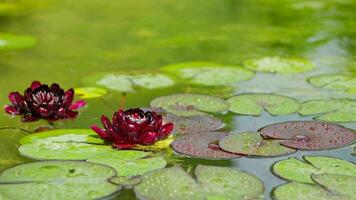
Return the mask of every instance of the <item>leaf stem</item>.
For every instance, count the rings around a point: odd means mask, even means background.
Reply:
[[[126,99],[127,93],[125,92],[123,92],[121,98],[119,106],[120,109],[124,109],[126,103]]]

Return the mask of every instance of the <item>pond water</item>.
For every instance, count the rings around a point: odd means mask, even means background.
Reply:
[[[15,2],[27,8],[12,16],[0,15],[0,32],[33,36],[39,40],[34,47],[21,51],[12,51],[0,52],[0,105],[8,104],[7,94],[11,91],[23,91],[34,79],[46,83],[58,82],[64,88],[85,86],[81,80],[92,73],[114,71],[157,71],[161,66],[183,62],[198,61],[206,61],[241,66],[246,59],[270,56],[305,57],[317,66],[310,72],[298,74],[286,74],[258,73],[250,80],[233,85],[233,94],[258,92],[283,94],[295,98],[301,101],[328,98],[356,98],[356,94],[313,87],[305,80],[309,77],[322,74],[345,74],[356,77],[356,2],[352,0],[307,0],[194,0],[142,0],[138,1],[122,0],[109,1],[95,0],[21,0],[8,2]],[[271,165],[277,161],[289,157],[300,157],[304,155],[315,155],[332,156],[355,162],[355,158],[350,155],[355,144],[347,147],[326,151],[302,151],[286,156],[271,158],[252,158],[246,157],[228,161],[209,161],[185,157],[182,165],[186,168],[194,167],[200,163],[218,166],[233,166],[256,175],[265,183],[265,199],[271,199],[270,192],[276,186],[285,182],[270,172]],[[101,114],[111,115],[120,103],[121,92],[110,92],[106,97],[87,100],[88,105],[75,120],[55,122],[55,128],[86,128],[93,124],[99,124]],[[313,117],[302,117],[298,114],[283,116],[272,116],[266,112],[257,117],[238,115],[231,113],[215,116],[223,120],[226,125],[225,129],[234,132],[255,131],[269,124],[293,120],[309,120]],[[31,161],[18,154],[19,139],[29,134],[18,130],[0,129],[0,171],[21,163]],[[153,98],[170,94],[186,92],[191,86],[184,84],[177,84],[169,88],[150,90],[141,90],[127,95],[125,107],[147,107]],[[45,121],[30,123],[21,123],[19,117],[11,117],[3,112],[0,116],[0,127],[20,127],[31,131],[42,125],[48,125]],[[124,190],[117,199],[136,199],[131,190]],[[356,129],[356,123],[341,123],[348,128]],[[199,89],[193,89],[194,93],[199,93]],[[207,93],[214,96],[214,92]]]

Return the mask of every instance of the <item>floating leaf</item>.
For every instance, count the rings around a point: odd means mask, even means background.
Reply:
[[[303,183],[296,182],[292,182],[290,183],[284,184],[275,188],[273,191],[273,199],[284,200],[305,200],[309,199],[318,200],[352,200],[352,198],[348,198],[343,195],[339,194],[335,194],[328,191],[324,188],[318,185],[307,184]]]
[[[134,92],[135,88],[154,89],[168,87],[174,85],[174,81],[169,77],[165,75],[161,74],[157,74],[147,73],[141,74],[133,73],[135,74],[130,74],[123,72],[113,72],[111,73],[100,73],[90,76],[83,78],[83,82],[88,85],[97,85],[113,90],[121,92]]]
[[[106,94],[108,92],[105,89],[96,87],[79,87],[81,88],[76,88],[74,89],[76,94],[77,94],[83,99],[87,99],[100,97]]]
[[[201,132],[212,131],[218,130],[224,127],[225,125],[222,121],[216,118],[206,115],[202,116],[180,117],[173,115],[167,114],[169,115],[163,116],[164,121],[169,122],[173,122],[174,124],[174,128],[173,133],[178,134],[192,134]]]
[[[167,163],[163,158],[159,157],[154,157],[146,158],[150,153],[146,152],[127,150],[120,151],[116,150],[117,151],[112,151],[107,153],[95,155],[86,161],[104,164],[112,167],[116,169],[118,173],[118,176],[138,176],[157,169],[161,169],[165,167]]]
[[[228,101],[230,104],[230,111],[238,114],[260,116],[264,109],[272,115],[284,115],[291,114],[299,110],[300,107],[298,102],[292,98],[284,96],[277,95],[271,94],[241,94],[228,99]]]
[[[117,176],[110,178],[110,182],[114,183],[118,185],[124,186],[126,188],[130,188],[135,185],[139,184],[142,180],[141,176],[130,177],[126,176]]]
[[[233,153],[240,154],[255,156],[278,156],[293,153],[297,150],[281,146],[277,140],[267,139],[263,139],[258,133],[250,132],[245,132],[243,133],[231,134],[224,137],[219,141],[219,145],[222,150]]]
[[[151,172],[143,176],[141,184],[135,186],[134,190],[137,196],[143,199],[185,200],[192,199],[196,200],[215,199],[255,200],[259,199],[263,199],[263,192],[264,190],[262,182],[254,176],[234,168],[207,166],[199,165],[195,171],[196,180],[189,175],[179,167],[168,168]]]
[[[314,65],[309,61],[305,59],[301,58],[284,58],[276,56],[277,57],[266,57],[259,59],[254,59],[248,60],[244,62],[244,66],[249,69],[260,72],[264,72],[277,73],[286,74],[301,73],[305,72],[310,71],[314,68]]]
[[[325,75],[321,75],[312,77],[308,80],[310,84],[316,87],[327,89],[336,90],[347,91],[351,92],[355,90],[356,88],[356,77],[351,75],[335,74],[327,74]]]
[[[274,164],[272,168],[274,174],[282,178],[289,180],[307,183],[314,183],[311,177],[312,174],[325,174],[323,173],[332,174],[355,176],[356,178],[356,168],[355,164],[339,159],[331,157],[304,156],[305,162],[295,158],[291,158],[279,161]]]
[[[352,143],[356,141],[356,135],[355,131],[346,128],[340,125],[321,122],[313,121],[294,121],[288,122],[280,123],[269,125],[261,129],[260,131],[263,136],[276,139],[279,139],[281,144],[285,146],[298,149],[311,150],[321,150],[332,149],[342,147]]]
[[[356,122],[356,100],[350,99],[329,99],[325,100],[315,100],[307,101],[303,103],[300,111],[298,112],[302,115],[308,116],[312,115],[316,115],[315,119],[318,120],[332,122]]]
[[[9,169],[2,173],[0,177],[0,194],[10,199],[27,199],[31,200],[54,199],[77,199],[81,200],[92,199],[97,199],[115,195],[121,188],[120,186],[107,182],[110,177],[116,176],[116,172],[113,168],[103,165],[91,163],[74,161],[48,161],[44,162],[37,162],[20,165]]]
[[[166,139],[157,141],[157,142],[152,145],[137,145],[132,148],[133,149],[139,150],[152,151],[160,151],[169,148],[171,143],[176,139],[172,136],[171,136],[167,138]]]
[[[230,105],[224,100],[220,98],[206,95],[192,94],[174,94],[172,95],[159,97],[151,101],[151,108],[161,108],[169,112],[178,116],[188,117],[189,116],[204,115],[204,112],[210,112],[214,113],[227,111]]]
[[[0,51],[7,51],[16,50],[20,50],[32,47],[36,44],[37,40],[33,37],[29,36],[24,36],[8,34],[0,33]]]
[[[316,175],[314,174],[313,173],[312,178],[315,182],[324,187],[335,194],[341,194],[350,197],[355,198],[356,196],[356,189],[355,191],[356,185],[356,176],[339,175],[335,174],[320,174]]]
[[[202,132],[200,133],[189,134],[181,137],[175,140],[171,145],[175,152],[185,155],[195,157],[207,159],[231,159],[241,157],[240,155],[235,154],[226,152],[220,149],[220,148],[216,143],[223,137],[227,135],[227,133],[219,132]]]
[[[254,73],[246,69],[240,67],[234,66],[225,66],[217,63],[201,62],[190,62],[186,63],[182,63],[165,66],[161,68],[164,71],[169,72],[180,77],[180,78],[184,79],[184,83],[192,84],[196,85],[215,86],[230,86],[237,83],[250,79],[254,76]]]

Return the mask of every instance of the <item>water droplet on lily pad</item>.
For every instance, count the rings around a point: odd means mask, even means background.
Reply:
[[[20,50],[32,47],[36,44],[37,40],[36,38],[29,36],[20,35],[16,35],[0,33],[0,51],[7,51],[16,50]]]
[[[277,73],[284,74],[288,74],[301,73],[305,72],[310,71],[314,69],[314,65],[309,61],[307,59],[299,58],[287,58],[275,56],[276,57],[266,57],[259,59],[254,59],[248,60],[244,62],[244,67],[255,71],[262,72]]]
[[[237,83],[250,79],[254,76],[254,73],[248,70],[241,67],[235,66],[227,66],[220,64],[216,63],[204,62],[189,62],[185,63],[181,63],[165,66],[161,68],[163,71],[171,73],[183,79],[185,83],[196,85],[215,86],[230,86]]]
[[[294,158],[290,158],[276,162],[272,168],[273,173],[282,178],[288,180],[301,182],[314,184],[315,183],[312,179],[311,174],[332,174],[352,176],[356,177],[356,168],[355,164],[347,161],[336,158],[330,157],[308,156],[304,156],[304,161]]]
[[[227,135],[227,133],[221,132],[201,132],[199,133],[189,134],[181,137],[175,140],[171,145],[175,152],[183,155],[200,158],[207,159],[232,159],[242,157],[239,155],[227,152],[221,150],[217,143],[220,139]]]
[[[196,180],[182,169],[178,167],[168,168],[151,172],[143,176],[141,184],[135,186],[134,190],[137,196],[143,199],[148,199],[157,200],[161,199],[170,200],[185,200],[192,199],[196,200],[215,199],[234,199],[238,200],[249,199],[263,199],[263,195],[264,187],[262,182],[257,177],[241,171],[235,168],[207,166],[198,165],[195,171]]]
[[[277,95],[271,94],[259,94],[241,94],[233,97],[227,100],[230,104],[230,111],[239,114],[243,115],[247,115],[260,116],[264,109],[272,115],[284,115],[291,114],[299,110],[300,106],[298,102],[292,98],[284,96]]]
[[[279,144],[279,141],[271,139],[263,139],[258,133],[252,132],[246,132],[242,133],[231,134],[224,137],[219,141],[219,145],[222,150],[233,153],[254,156],[278,156],[293,153],[297,150],[289,148],[283,146]]]
[[[174,85],[174,80],[168,76],[163,74],[153,73],[143,73],[141,74],[136,72],[131,74],[126,72],[114,72],[110,73],[98,73],[84,78],[83,81],[86,85],[95,85],[107,88],[115,91],[122,92],[134,92],[137,88],[150,89],[155,89],[167,87]]]
[[[168,112],[178,116],[186,117],[190,116],[205,115],[205,112],[218,113],[226,112],[229,108],[229,104],[224,100],[220,98],[206,95],[194,94],[175,94],[171,95],[159,97],[151,101],[151,108],[161,108]]]
[[[106,94],[108,92],[105,89],[96,87],[81,87],[79,88],[75,88],[75,94],[76,94],[80,96],[80,98],[84,99],[97,98],[102,96]]]
[[[9,169],[2,173],[0,177],[0,194],[10,199],[27,199],[31,200],[60,199],[77,199],[81,200],[92,199],[97,199],[115,195],[121,190],[120,186],[109,182],[108,179],[112,177],[116,176],[116,172],[113,168],[99,164],[76,161],[46,161],[42,162],[37,162],[20,165]]]
[[[260,130],[262,136],[266,137],[280,140],[280,144],[291,148],[307,150],[323,150],[339,148],[355,142],[356,138],[356,133],[352,130],[336,124],[327,123],[315,121],[293,121],[289,122],[286,122],[269,125],[261,129]]]
[[[322,121],[335,122],[356,122],[356,100],[350,99],[326,99],[324,100],[315,100],[307,101],[303,103],[301,109],[299,110],[299,114],[307,116],[316,115],[314,119]]]
[[[308,79],[308,82],[312,85],[316,87],[327,89],[335,90],[344,91],[352,93],[356,88],[356,77],[351,75],[335,74],[325,74],[323,75],[315,76]]]

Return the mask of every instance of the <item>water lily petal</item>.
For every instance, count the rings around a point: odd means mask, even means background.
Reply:
[[[41,82],[37,81],[33,81],[31,84],[31,89],[34,90],[40,87],[41,87],[42,83],[41,85]]]
[[[83,100],[80,100],[72,104],[69,108],[69,109],[74,110],[80,109],[81,108],[85,106],[86,104],[87,103]]]

